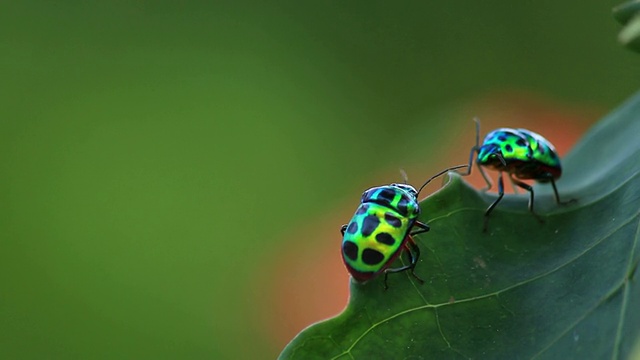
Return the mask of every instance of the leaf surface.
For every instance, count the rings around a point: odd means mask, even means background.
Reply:
[[[577,203],[566,206],[556,205],[549,185],[536,185],[536,206],[546,223],[541,224],[527,212],[527,194],[507,195],[492,215],[487,234],[482,233],[483,212],[496,195],[482,193],[468,186],[460,176],[452,174],[446,186],[423,201],[421,219],[432,227],[430,232],[416,236],[423,253],[415,272],[426,281],[422,286],[406,273],[389,275],[389,290],[383,291],[382,276],[362,285],[351,281],[349,303],[342,314],[309,327],[296,336],[281,354],[280,359],[424,359],[462,358],[547,359],[589,358],[628,359],[640,333],[640,289],[636,270],[639,262],[640,166],[640,92],[595,126],[564,160],[564,174],[558,185],[561,197],[577,199]]]

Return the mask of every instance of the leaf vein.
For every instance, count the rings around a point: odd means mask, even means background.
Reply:
[[[570,325],[561,333],[538,352],[532,356],[532,360],[533,359],[537,358],[549,349],[556,343],[572,329],[576,327],[580,323],[583,321],[598,308],[609,295],[607,295],[596,302],[594,306],[590,308],[579,318]]]
[[[502,293],[525,284],[535,281],[559,270],[569,265],[594,248],[606,240],[637,217],[640,213],[640,211],[634,214],[630,219],[622,223],[621,224],[599,240],[572,258],[556,267],[533,277],[519,282],[499,290],[486,294],[464,299],[456,300],[455,303],[466,302],[482,299],[498,295]],[[435,307],[450,305],[453,303],[447,302],[443,303],[432,305]]]
[[[618,359],[620,355],[619,351],[622,335],[622,330],[625,320],[624,316],[627,307],[629,295],[629,277],[632,271],[633,265],[634,267],[633,261],[635,254],[636,249],[640,235],[640,221],[636,228],[636,232],[635,239],[632,249],[629,254],[629,258],[627,268],[623,285],[624,289],[623,301],[621,306],[619,320],[615,338],[612,356],[611,358],[614,360]]]

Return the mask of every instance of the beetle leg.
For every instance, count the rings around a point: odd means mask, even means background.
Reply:
[[[498,182],[498,198],[489,206],[485,212],[484,217],[483,232],[487,233],[489,216],[493,210],[502,199],[504,195],[504,191],[503,174],[502,172],[499,173]]]
[[[515,183],[513,177],[509,176],[509,178],[514,194],[519,194],[518,188]]]
[[[468,168],[466,173],[461,173],[462,176],[466,176],[470,175],[472,170],[472,166],[474,162],[475,155],[478,151],[479,148],[477,146],[473,146],[475,147],[472,147],[470,152],[468,165],[467,166]]]
[[[479,144],[479,131],[480,123],[479,125],[479,120],[477,117],[473,119],[475,123],[475,144],[471,149],[469,157],[469,161],[467,167],[467,172],[460,175],[465,176],[466,176],[470,175],[472,170],[472,166],[474,162],[474,158],[476,153],[479,152],[480,145]]]
[[[340,231],[343,236],[344,236],[345,232],[347,228],[347,224],[345,224],[341,227]]]
[[[409,265],[405,265],[401,267],[395,268],[389,268],[384,270],[384,288],[385,292],[388,288],[388,284],[387,281],[389,272],[390,273],[396,273],[405,271],[411,269],[415,266],[413,263],[413,258],[409,251],[405,250],[409,254],[410,258],[410,263]]]
[[[534,192],[533,187],[525,183],[518,180],[512,178],[512,181],[518,186],[526,190],[530,193],[530,197],[528,207],[529,211],[535,216],[538,221],[542,223],[544,222],[536,212],[535,214],[534,207]]]
[[[554,193],[556,201],[557,204],[562,205],[566,205],[571,204],[577,202],[577,200],[573,199],[571,199],[567,201],[561,201],[559,196],[555,182],[556,181],[552,178],[550,178],[550,180]]]
[[[427,232],[430,230],[430,227],[427,225],[419,221],[416,221],[413,226],[416,227],[420,228],[421,229],[417,229],[410,233],[411,236]]]
[[[415,274],[415,268],[417,264],[418,260],[420,256],[420,249],[419,247],[413,239],[412,237],[409,237],[407,242],[409,245],[410,249],[410,251],[408,247],[407,248],[409,251],[406,252],[409,254],[411,267],[411,272],[412,276],[416,279],[422,284],[424,283],[424,280],[419,277]]]
[[[402,272],[407,270],[411,270],[411,275],[415,278],[421,283],[425,282],[415,274],[414,270],[419,258],[420,254],[420,249],[410,235],[406,235],[409,237],[403,246],[403,250],[407,255],[410,264],[402,266],[398,268],[389,268],[384,270],[384,286],[385,292],[388,288],[388,284],[387,281],[389,273],[395,273]]]

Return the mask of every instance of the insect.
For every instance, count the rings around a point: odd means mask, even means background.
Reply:
[[[414,270],[420,255],[420,250],[412,236],[429,231],[429,226],[418,220],[420,209],[417,198],[420,192],[429,182],[448,171],[465,167],[468,165],[459,165],[444,170],[429,179],[417,190],[412,186],[407,184],[393,184],[370,188],[363,193],[360,204],[350,222],[340,228],[343,236],[342,247],[342,258],[347,269],[355,280],[359,282],[365,282],[384,272],[385,276],[384,281],[385,291],[388,287],[387,282],[387,273],[394,273],[410,270],[412,275],[419,281],[424,282],[415,274]],[[401,267],[393,268],[388,268],[404,249],[410,263]]]
[[[471,150],[469,160],[467,175],[471,173],[474,156],[477,152],[475,161],[482,176],[487,184],[485,191],[491,188],[492,184],[485,173],[483,167],[498,171],[498,198],[485,210],[483,232],[487,231],[489,217],[491,213],[504,196],[503,172],[506,172],[513,184],[529,192],[530,196],[528,206],[529,210],[540,222],[544,222],[534,210],[534,192],[533,187],[517,179],[529,179],[544,183],[551,183],[557,204],[566,204],[574,202],[575,200],[564,202],[560,200],[555,181],[559,179],[562,173],[560,160],[555,149],[551,143],[539,134],[525,129],[500,128],[489,133],[484,139],[482,145],[479,144],[479,119],[474,119],[476,126],[476,144]]]

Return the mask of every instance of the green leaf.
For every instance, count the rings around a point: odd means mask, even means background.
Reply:
[[[481,193],[469,187],[459,175],[452,175],[447,185],[422,202],[423,219],[433,230],[417,238],[423,254],[415,272],[426,281],[422,286],[406,273],[389,275],[389,290],[384,291],[381,276],[366,284],[350,283],[351,296],[347,308],[338,316],[311,326],[294,338],[281,354],[280,359],[427,359],[456,358],[625,359],[630,357],[640,331],[640,288],[636,271],[640,257],[639,237],[640,189],[640,92],[630,100],[594,127],[564,161],[565,174],[558,184],[561,197],[577,199],[577,204],[560,207],[555,204],[549,185],[536,185],[536,205],[546,222],[540,225],[526,209],[527,195],[507,195],[492,215],[487,235],[481,232],[484,210],[496,195]]]
[[[618,36],[618,40],[624,45],[636,51],[640,51],[640,15],[636,15],[621,31]]]
[[[619,22],[624,25],[628,23],[640,10],[640,0],[632,0],[617,6],[613,8],[613,15],[615,19]]]
[[[624,45],[636,51],[640,51],[640,0],[633,0],[617,6],[613,10],[613,15],[621,24],[625,25],[618,36],[618,40]]]

